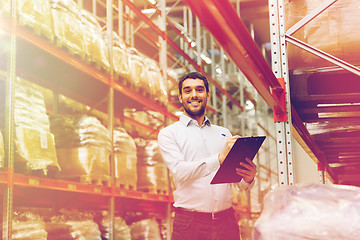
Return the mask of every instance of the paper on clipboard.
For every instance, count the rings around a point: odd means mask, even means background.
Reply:
[[[236,168],[240,168],[240,162],[244,162],[246,157],[252,160],[260,148],[266,137],[264,136],[258,136],[254,137],[248,137],[238,138],[228,154],[224,161],[221,165],[211,182],[211,184],[230,183],[236,182],[240,182],[242,178],[236,172]]]

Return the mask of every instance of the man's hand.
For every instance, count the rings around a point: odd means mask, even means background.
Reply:
[[[245,168],[236,168],[236,171],[238,175],[242,176],[245,182],[250,183],[252,182],[257,172],[257,167],[249,158],[245,158],[246,162],[240,162],[240,166]]]
[[[220,164],[221,165],[225,159],[232,147],[235,143],[237,139],[241,137],[242,136],[236,135],[231,137],[230,137],[226,139],[226,143],[224,148],[222,152],[218,155],[218,157]]]

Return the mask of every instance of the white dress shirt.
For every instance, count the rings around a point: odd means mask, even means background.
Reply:
[[[231,136],[230,131],[226,128],[211,124],[209,119],[205,117],[204,123],[199,127],[197,121],[185,115],[181,115],[180,120],[165,128],[160,131],[158,137],[158,141],[162,158],[172,174],[174,183],[176,189],[173,194],[174,198],[174,206],[202,212],[216,212],[232,207],[232,197],[231,184],[209,184],[220,166],[218,155],[224,148],[227,137]],[[253,183],[250,185],[243,180],[236,185],[242,190],[246,190],[252,187]]]

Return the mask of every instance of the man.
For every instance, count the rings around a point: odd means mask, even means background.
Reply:
[[[239,227],[235,218],[232,206],[231,184],[209,184],[236,140],[240,136],[231,136],[229,129],[211,124],[208,118],[204,115],[207,102],[210,96],[208,82],[205,76],[196,72],[192,72],[181,78],[179,82],[179,99],[184,109],[184,113],[177,122],[161,130],[158,136],[158,142],[163,159],[172,174],[175,187],[174,195],[175,219],[174,217],[172,240],[236,240],[240,239]],[[250,159],[246,159],[247,163],[240,163],[246,169],[236,168],[237,173],[244,178],[236,185],[243,190],[247,190],[253,186],[253,181],[257,171],[256,166]]]

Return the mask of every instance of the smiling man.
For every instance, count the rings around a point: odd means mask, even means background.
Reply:
[[[197,72],[191,72],[182,77],[179,82],[179,100],[182,104],[184,112],[179,121],[161,130],[158,136],[158,141],[163,159],[172,174],[175,187],[174,196],[175,218],[174,217],[172,240],[240,240],[239,227],[235,218],[232,206],[231,184],[223,184],[211,185],[210,182],[239,136],[232,136],[227,128],[211,124],[210,120],[205,115],[206,104],[210,96],[208,82],[205,76]],[[244,178],[236,184],[242,190],[250,189],[254,183],[254,178],[257,172],[256,165],[247,158],[247,163],[241,163],[244,168],[236,168],[237,173]]]

